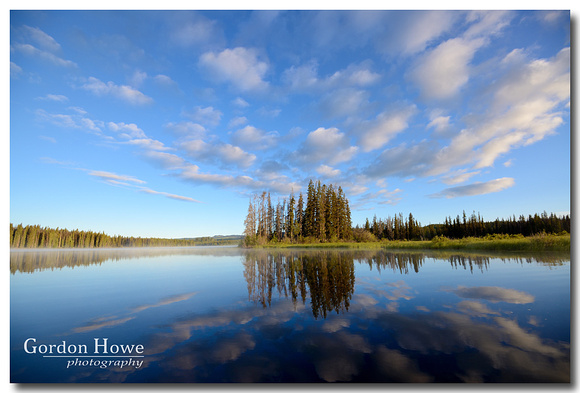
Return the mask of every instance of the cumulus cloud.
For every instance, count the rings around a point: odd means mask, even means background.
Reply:
[[[321,98],[317,105],[318,109],[328,118],[338,118],[351,116],[360,112],[369,102],[369,97],[370,95],[368,91],[354,88],[341,88],[329,92]]]
[[[398,134],[407,128],[410,117],[415,113],[416,109],[414,105],[412,105],[397,111],[385,111],[379,114],[374,120],[365,122],[361,126],[359,133],[360,137],[360,144],[365,152],[368,152],[382,147]]]
[[[318,64],[315,60],[299,66],[292,66],[284,71],[281,79],[294,91],[310,91],[314,92],[325,91],[332,89],[351,87],[355,88],[359,88],[371,86],[375,84],[381,79],[381,75],[371,70],[373,64],[369,61],[358,64],[351,64],[345,68],[325,77],[318,76]]]
[[[392,176],[396,176],[401,177],[423,175],[430,165],[437,153],[437,144],[433,142],[422,141],[412,145],[402,144],[398,146],[384,150],[367,168],[363,169],[363,173],[373,179],[377,179]]]
[[[458,197],[480,195],[498,192],[514,186],[515,182],[513,178],[506,177],[484,182],[480,182],[462,186],[453,187],[445,189],[438,193],[429,195],[432,198],[445,198],[449,199]]]
[[[470,11],[465,19],[470,25],[463,35],[467,38],[491,36],[495,36],[501,33],[504,28],[507,27],[513,18],[513,12],[500,10],[489,11],[485,10],[479,10],[475,11]]]
[[[219,53],[213,52],[206,52],[200,58],[199,65],[211,75],[219,82],[229,82],[238,89],[243,92],[254,91],[262,91],[268,88],[268,82],[264,80],[269,67],[266,61],[259,60],[257,50],[242,47],[238,47],[233,49],[226,49]]]
[[[209,19],[198,13],[192,12],[179,12],[177,13],[171,13],[168,22],[170,28],[172,29],[169,36],[172,43],[185,47],[200,46],[214,42],[221,42],[223,39],[223,33],[219,27],[218,23],[214,20]]]
[[[228,124],[229,129],[230,128],[242,126],[248,122],[248,119],[244,116],[240,116],[232,118]]]
[[[236,107],[243,108],[249,107],[250,105],[247,101],[240,97],[238,97],[232,101],[232,105],[233,103]]]
[[[401,55],[408,56],[422,52],[434,41],[450,30],[458,18],[458,14],[454,12],[435,10],[437,11],[393,11],[387,14],[387,20],[385,24],[386,31],[382,37],[388,37],[396,34],[397,39],[378,39],[376,45],[379,51],[392,55],[403,54]]]
[[[166,124],[165,128],[170,131],[181,137],[193,139],[201,139],[207,136],[207,131],[205,127],[197,123],[191,122],[183,122],[175,123],[171,122]]]
[[[184,112],[184,115],[190,118],[196,122],[209,126],[217,126],[221,120],[222,112],[210,106],[204,108],[199,106],[195,106],[192,110]]]
[[[104,128],[104,123],[100,121],[91,119],[84,116],[84,113],[71,115],[69,114],[58,114],[50,113],[39,108],[35,113],[36,117],[40,120],[60,127],[80,129],[99,135],[106,138],[102,133],[102,128]]]
[[[489,94],[477,103],[478,107],[484,105],[485,110],[474,116],[466,119],[466,127],[451,137],[450,144],[442,146],[435,140],[400,145],[383,151],[362,173],[373,179],[389,176],[440,176],[445,184],[458,184],[466,181],[486,167],[493,166],[497,159],[508,154],[511,150],[532,144],[554,133],[564,122],[564,116],[570,97],[570,48],[563,48],[555,57],[544,59],[529,59],[523,51],[512,51],[494,64],[497,76],[496,83],[488,89]],[[513,186],[514,180],[508,177],[492,181],[447,189],[431,197],[454,197],[462,195],[478,195],[490,192],[496,192]],[[428,127],[445,134],[444,128],[448,126],[449,120],[439,109],[430,113]]]
[[[259,150],[263,150],[276,145],[278,138],[278,133],[274,132],[266,132],[250,125],[245,127],[234,132],[232,136],[232,140],[234,144],[250,149]]]
[[[300,189],[300,185],[291,181],[286,176],[279,176],[275,174],[264,180],[257,179],[246,175],[235,175],[220,173],[201,172],[199,166],[193,164],[189,164],[180,169],[177,175],[180,178],[194,184],[208,184],[221,187],[234,188],[239,188],[256,191],[262,191],[266,190],[281,194],[287,195],[294,190]]]
[[[152,103],[153,99],[147,96],[138,90],[126,85],[117,85],[110,81],[105,83],[94,77],[89,77],[86,83],[81,86],[82,89],[89,91],[98,96],[107,96],[109,95],[135,105],[143,105]]]
[[[178,143],[179,148],[183,150],[189,157],[195,160],[221,165],[235,165],[244,168],[246,168],[252,165],[256,159],[255,155],[246,152],[238,146],[222,143],[208,143],[200,139],[196,139],[194,140],[186,140]]]
[[[351,160],[358,151],[358,147],[351,146],[347,136],[336,128],[325,128],[321,127],[309,133],[299,149],[292,155],[301,163],[309,165],[321,162],[332,165]]]
[[[441,110],[435,110],[431,112],[429,117],[430,121],[427,126],[427,129],[434,129],[434,133],[440,136],[444,136],[449,129],[451,125],[450,121],[452,116],[445,116]]]
[[[320,175],[327,177],[335,177],[339,175],[340,175],[341,171],[332,167],[323,164],[317,167],[316,170]]]
[[[419,86],[421,93],[425,98],[432,99],[446,99],[454,96],[468,82],[470,74],[469,65],[475,53],[485,42],[483,39],[468,40],[461,38],[453,38],[442,43],[419,59],[414,67],[409,74],[410,79]]]
[[[555,129],[563,123],[561,107],[570,100],[570,48],[565,48],[552,58],[527,61],[519,55],[514,57],[513,52],[509,54],[498,68],[504,76],[499,78],[492,96],[491,107],[477,121],[472,127],[465,128],[452,139],[451,143],[440,151],[434,163],[434,172],[447,170],[454,165],[461,165],[475,161],[475,169],[491,166],[500,155],[505,154],[514,148],[528,145],[536,142],[555,132]]]
[[[129,124],[126,124],[122,122],[118,123],[110,122],[108,124],[109,129],[115,132],[122,138],[126,139],[145,138],[146,136],[144,132],[137,125],[133,123]]]

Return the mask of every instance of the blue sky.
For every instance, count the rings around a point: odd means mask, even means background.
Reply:
[[[423,224],[443,222],[447,216],[480,213],[486,220],[545,212],[570,213],[570,14],[566,11],[450,11],[258,11],[11,11],[10,16],[10,222],[95,231],[128,236],[184,237],[242,233],[250,194],[270,191],[274,201],[305,190],[310,178],[342,187],[350,201],[354,224],[363,224],[366,218],[411,214]]]

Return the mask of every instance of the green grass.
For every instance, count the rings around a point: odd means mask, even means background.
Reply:
[[[326,248],[371,249],[378,249],[383,248],[387,249],[438,250],[490,251],[563,251],[570,252],[570,234],[542,234],[526,237],[519,235],[495,235],[477,238],[469,237],[458,239],[449,239],[445,237],[436,237],[429,241],[399,241],[351,242],[307,243],[299,244],[293,243],[275,242],[254,246],[258,248],[309,248],[313,249]]]
[[[443,237],[436,237],[430,241],[392,241],[385,244],[386,248],[393,249],[422,249],[445,250],[464,250],[469,251],[473,250],[486,251],[570,251],[570,234],[564,234],[556,235],[552,234],[541,234],[533,236],[525,237],[518,235],[496,235],[477,238],[470,237],[459,239],[450,239]]]

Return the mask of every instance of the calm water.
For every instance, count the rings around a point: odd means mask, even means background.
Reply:
[[[570,254],[512,256],[406,253],[375,251],[300,250],[286,251],[244,250],[236,248],[196,248],[11,251],[11,382],[379,382],[570,382]]]

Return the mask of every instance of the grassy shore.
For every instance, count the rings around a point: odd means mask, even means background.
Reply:
[[[365,242],[344,242],[322,243],[290,243],[278,242],[255,246],[259,248],[341,248],[364,249],[378,249],[382,248],[389,249],[438,250],[492,251],[563,251],[570,252],[570,234],[541,234],[528,237],[518,235],[496,235],[476,238],[470,237],[459,239],[450,239],[443,237],[436,237],[429,241],[387,241]]]

